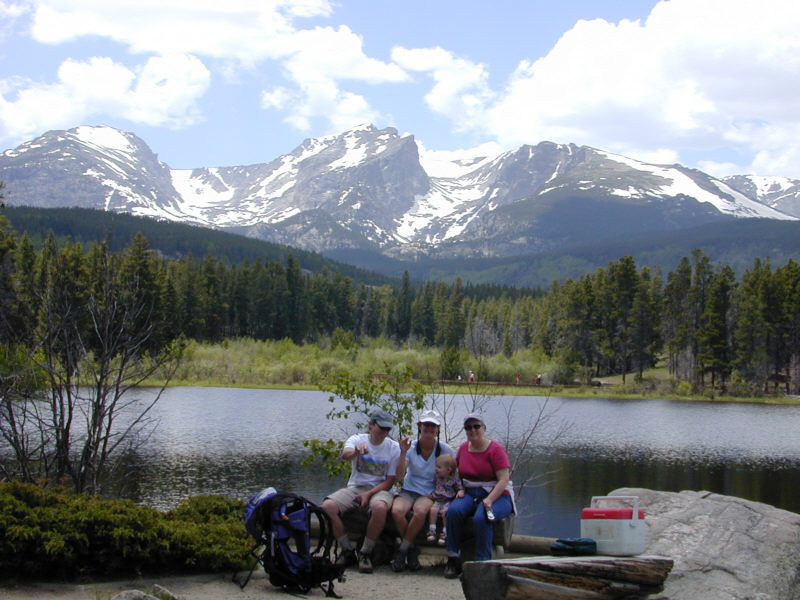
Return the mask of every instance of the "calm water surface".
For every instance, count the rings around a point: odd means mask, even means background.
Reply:
[[[506,429],[514,439],[525,432],[546,401],[547,422],[540,425],[513,478],[524,483],[516,532],[557,537],[578,536],[580,509],[588,505],[592,495],[603,495],[618,487],[643,487],[666,490],[702,489],[761,501],[800,513],[800,500],[796,493],[800,479],[800,406],[775,406],[748,404],[681,403],[663,400],[632,400],[505,397],[490,401],[486,418],[489,436],[504,442]],[[324,392],[181,387],[168,389],[154,410],[160,424],[136,453],[125,494],[136,501],[167,509],[190,495],[214,493],[245,499],[263,487],[272,486],[298,492],[318,502],[344,481],[328,479],[320,467],[301,467],[304,439],[332,437],[343,441],[350,431],[324,418],[331,406]],[[453,409],[458,424],[465,411],[465,398],[455,397]]]

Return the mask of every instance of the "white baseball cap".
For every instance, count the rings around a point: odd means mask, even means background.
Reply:
[[[432,423],[437,426],[441,426],[441,421],[442,419],[441,414],[434,410],[426,410],[421,413],[417,423]]]

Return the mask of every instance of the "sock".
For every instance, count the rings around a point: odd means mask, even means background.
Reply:
[[[436,525],[434,524],[430,524],[429,526],[429,530],[434,533],[436,532]]]
[[[443,527],[440,535],[442,536],[440,537],[446,537],[446,528]]]
[[[348,536],[349,535],[345,534],[336,540],[343,551],[353,550]]]
[[[365,537],[361,550],[361,554],[371,554],[374,548],[376,541]]]
[[[399,547],[400,551],[407,551],[410,546],[411,548],[412,542],[406,539],[403,539]]]

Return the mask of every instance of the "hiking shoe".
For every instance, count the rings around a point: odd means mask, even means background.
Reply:
[[[458,577],[462,571],[460,558],[455,556],[448,557],[444,572],[444,577],[449,579],[453,579]]]
[[[438,545],[441,546],[445,546],[447,541],[447,536],[446,532],[443,531],[440,536],[438,540]]]
[[[406,565],[407,551],[398,549],[395,553],[393,557],[391,565],[394,572],[399,572],[404,570]]]
[[[365,553],[361,553],[358,563],[358,569],[360,573],[373,573],[372,559],[371,554]]]
[[[342,552],[336,560],[334,564],[338,567],[348,568],[358,564],[358,559],[355,551],[351,549],[349,550],[343,550]]]
[[[435,530],[429,530],[426,539],[429,542],[435,542],[436,540],[436,534]]]
[[[406,565],[409,570],[414,571],[419,571],[422,567],[419,561],[420,550],[417,546],[413,546],[408,549],[406,559]]]

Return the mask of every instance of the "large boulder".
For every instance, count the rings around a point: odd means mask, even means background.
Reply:
[[[657,597],[664,600],[791,600],[800,598],[800,515],[765,504],[703,491],[663,492],[637,488],[624,488],[611,491],[610,496],[638,496],[645,514],[646,532],[646,554],[664,556],[674,559],[674,567],[667,579],[663,594]]]

